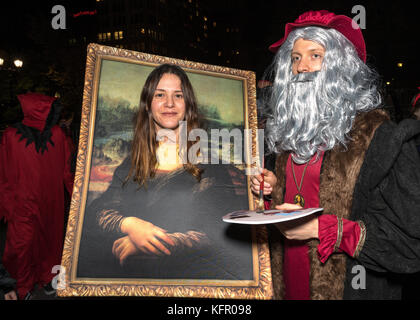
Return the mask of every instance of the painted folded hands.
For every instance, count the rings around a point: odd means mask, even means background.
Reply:
[[[189,250],[194,250],[210,244],[206,234],[198,231],[189,231],[185,233],[176,232],[174,233],[169,233],[165,230],[139,218],[131,217],[126,217],[121,223],[121,231],[127,235],[116,240],[113,245],[112,250],[113,255],[118,259],[122,266],[128,257],[137,255],[157,258],[159,257],[172,255]]]

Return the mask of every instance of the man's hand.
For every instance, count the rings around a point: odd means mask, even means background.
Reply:
[[[290,240],[307,240],[315,238],[318,239],[318,216],[310,215],[299,219],[277,223],[276,226],[285,237]],[[299,205],[287,203],[284,203],[275,207],[276,209],[281,210],[290,210],[303,209]]]
[[[277,178],[273,172],[263,168],[262,172],[264,175],[264,185],[263,194],[266,195],[270,195],[273,189],[273,188],[277,182]],[[258,196],[259,194],[260,188],[260,184],[262,180],[262,178],[261,174],[259,175],[255,175],[250,178],[251,186],[251,191]]]
[[[8,293],[4,294],[4,299],[7,300],[17,300],[17,295],[15,290],[11,290],[13,291],[9,291]]]

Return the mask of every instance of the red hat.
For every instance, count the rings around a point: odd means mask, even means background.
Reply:
[[[285,33],[284,37],[270,46],[269,51],[276,52],[281,45],[285,42],[290,32],[297,28],[308,26],[318,26],[332,28],[338,31],[342,34],[354,45],[361,60],[366,61],[366,48],[364,39],[360,27],[349,17],[342,15],[336,15],[326,10],[322,10],[318,11],[309,11],[302,14],[292,23],[287,23],[285,29]]]

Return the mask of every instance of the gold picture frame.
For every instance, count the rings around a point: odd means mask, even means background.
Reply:
[[[257,118],[255,76],[254,72],[176,59],[96,44],[89,44],[87,51],[87,57],[79,141],[74,186],[62,257],[62,265],[57,293],[62,297],[115,296],[188,297],[242,299],[271,299],[273,294],[267,231],[265,227],[249,227],[252,235],[252,278],[235,280],[213,279],[167,279],[80,277],[77,270],[81,237],[88,197],[97,187],[100,193],[101,183],[94,185],[92,158],[95,136],[95,129],[99,135],[99,127],[96,121],[98,100],[103,98],[99,94],[101,87],[107,93],[106,82],[103,78],[106,74],[113,76],[114,72],[105,73],[102,67],[106,65],[118,69],[120,64],[126,68],[123,76],[128,78],[112,82],[112,88],[121,84],[121,93],[130,84],[129,69],[139,67],[152,68],[164,63],[174,64],[184,69],[190,75],[208,78],[207,85],[214,77],[217,81],[232,80],[242,88],[243,108],[242,112],[244,128],[251,129],[252,135],[251,139],[252,146],[248,146],[247,156],[258,157],[257,136]],[[246,190],[248,199],[249,209],[255,209],[256,199],[247,186]],[[246,183],[249,187],[249,176],[246,176]],[[141,86],[137,85],[137,92],[141,92]],[[215,96],[218,92],[211,92],[209,96]],[[125,99],[131,99],[127,93]]]

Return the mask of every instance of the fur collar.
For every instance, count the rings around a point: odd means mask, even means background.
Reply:
[[[57,100],[52,102],[51,108],[48,109],[49,111],[46,119],[41,127],[43,127],[42,131],[39,130],[39,128],[33,127],[27,125],[28,122],[22,121],[11,126],[17,129],[16,134],[20,136],[19,141],[26,140],[25,148],[32,143],[34,143],[36,152],[43,154],[45,150],[48,150],[48,142],[53,146],[55,145],[51,139],[52,135],[51,130],[57,123],[59,119],[62,108],[61,103]]]
[[[346,148],[340,145],[325,153],[322,165],[320,179],[320,206],[324,208],[324,214],[334,214],[343,218],[349,219],[351,212],[354,188],[367,150],[377,128],[389,118],[385,111],[377,109],[357,116],[350,134],[351,139]],[[319,260],[316,252],[319,240],[312,240],[308,242],[311,267],[310,276],[311,299],[342,299],[346,272],[346,256],[342,254],[332,254],[324,265]],[[282,299],[284,288],[282,277],[282,236],[275,228],[271,228],[270,243],[273,283],[274,290],[276,299]],[[273,206],[283,203],[285,180],[285,168],[289,154],[279,154],[276,163],[276,173],[278,181],[273,191]]]

